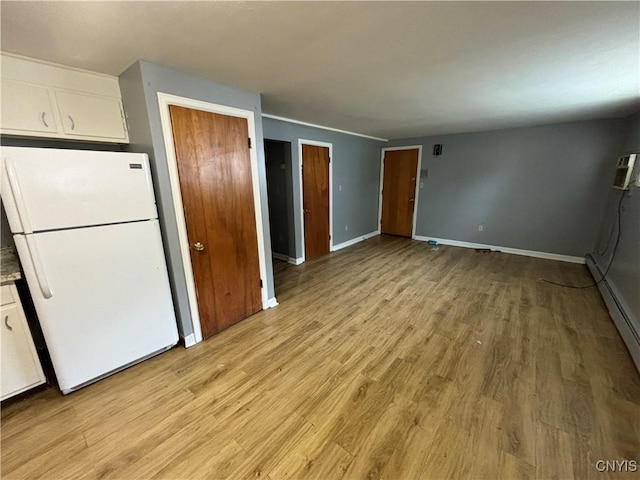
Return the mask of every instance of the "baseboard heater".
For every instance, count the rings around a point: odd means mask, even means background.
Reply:
[[[636,326],[638,322],[634,321],[635,317],[633,313],[624,300],[616,293],[616,289],[605,279],[597,285],[608,309],[609,313],[625,343],[638,370],[640,373],[640,332]],[[590,254],[586,258],[586,263],[592,275],[596,281],[602,278],[603,273],[597,263]]]

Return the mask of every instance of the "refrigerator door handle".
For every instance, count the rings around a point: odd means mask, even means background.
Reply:
[[[42,265],[35,240],[31,235],[25,235],[28,250],[32,265],[36,275],[41,292],[44,298],[48,299],[52,297],[52,291]]]
[[[5,162],[8,182],[11,189],[20,221],[22,225],[23,233],[28,234],[32,233],[32,227],[28,216],[26,207],[20,186],[15,168],[14,160],[8,157]]]

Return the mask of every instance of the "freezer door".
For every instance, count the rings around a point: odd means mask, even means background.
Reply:
[[[28,242],[23,234],[14,238],[60,387],[65,392],[177,343],[178,337],[176,322],[157,220],[33,234]]]
[[[156,218],[157,214],[147,154],[12,147],[2,147],[1,164],[2,187],[1,192],[12,233],[27,233],[84,226],[99,225]]]

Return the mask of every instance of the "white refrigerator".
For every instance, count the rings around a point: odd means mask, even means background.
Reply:
[[[2,147],[0,168],[2,199],[19,256],[61,390],[66,394],[168,349],[178,342],[178,334],[158,220],[147,154],[12,147]]]

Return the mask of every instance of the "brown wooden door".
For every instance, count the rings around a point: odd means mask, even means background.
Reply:
[[[305,256],[307,260],[329,253],[330,237],[329,214],[329,148],[320,146],[302,144],[303,206],[304,222]]]
[[[197,301],[203,338],[206,338],[261,310],[261,285],[248,134],[248,127],[246,119],[175,106],[170,106],[173,135],[197,297]]]
[[[400,150],[386,151],[384,159],[384,176],[383,181],[382,204],[381,233],[410,237],[412,236],[414,210],[415,206],[415,190],[418,160],[418,149],[410,149],[408,150]]]

